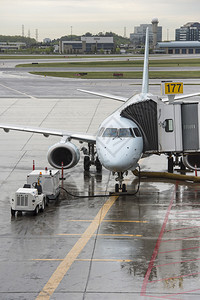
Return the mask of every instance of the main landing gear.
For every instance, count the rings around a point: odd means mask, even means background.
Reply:
[[[97,156],[97,154],[95,150],[95,145],[91,143],[88,144],[88,148],[87,150],[84,146],[82,149],[83,153],[85,154],[84,159],[84,171],[89,172],[90,170],[90,166],[95,164],[97,173],[101,173],[102,171],[102,166]]]
[[[118,174],[117,172],[118,176],[115,180],[120,182],[118,183],[116,183],[115,186],[115,192],[118,193],[119,193],[120,189],[122,192],[127,192],[126,188],[126,184],[124,184],[122,183],[124,179],[124,172],[118,172]],[[126,172],[126,176],[127,174],[129,172]]]

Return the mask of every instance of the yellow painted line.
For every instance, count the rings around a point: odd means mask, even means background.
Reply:
[[[149,221],[145,221],[131,220],[105,220],[102,222],[111,222],[115,223],[113,222],[122,223],[146,223]]]
[[[102,207],[92,222],[85,231],[64,259],[59,265],[46,284],[42,290],[39,294],[36,299],[38,300],[40,299],[45,300],[50,299],[51,296],[59,285],[65,275],[75,260],[84,248],[99,226],[102,222],[109,210],[115,202],[117,200],[118,196],[111,196]]]
[[[117,236],[121,237],[119,236],[124,237],[142,237],[142,235],[126,234],[93,234],[93,236]],[[60,236],[80,236],[83,234],[57,234]]]
[[[144,221],[132,220],[103,220],[103,222],[109,222],[124,223],[148,223],[148,221]],[[94,220],[67,220],[67,222],[91,222]]]
[[[121,259],[75,259],[75,261],[84,261],[82,262],[86,261],[85,262],[89,261],[98,262],[133,262],[133,260]],[[32,261],[62,261],[65,259],[32,259]]]

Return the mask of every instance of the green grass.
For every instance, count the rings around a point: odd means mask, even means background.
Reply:
[[[113,72],[87,72],[87,75],[81,76],[77,76],[78,72],[29,72],[32,74],[44,76],[60,77],[69,78],[74,78],[95,79],[119,79],[114,76],[113,77]],[[170,71],[157,71],[159,72],[150,71],[149,74],[150,79],[174,79],[195,78],[200,78],[200,71]],[[128,79],[142,79],[142,72],[123,72],[123,77],[119,77],[119,78]]]
[[[89,62],[73,62],[49,63],[27,64],[20,64],[15,67],[21,67],[48,68],[63,68],[80,67],[85,68],[89,67],[93,68],[100,67],[128,67],[132,68],[137,67],[142,67],[143,65],[143,60],[132,60],[126,59],[128,60],[118,61],[113,61]],[[189,67],[200,66],[200,59],[168,59],[164,60],[150,60],[149,62],[149,66],[152,67]]]

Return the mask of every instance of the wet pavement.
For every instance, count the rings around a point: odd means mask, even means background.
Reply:
[[[10,214],[10,199],[15,191],[24,184],[27,174],[31,171],[33,158],[38,169],[48,166],[46,158],[48,147],[60,140],[55,137],[44,138],[43,136],[16,132],[6,133],[0,130],[0,299],[68,299],[72,300],[115,299],[199,299],[200,295],[199,281],[200,277],[200,200],[200,185],[189,182],[183,182],[146,179],[141,180],[139,192],[135,195],[110,196],[108,192],[114,192],[115,179],[106,169],[98,175],[92,167],[90,173],[83,173],[83,157],[76,167],[65,172],[66,179],[63,183],[63,187],[76,197],[68,194],[62,189],[59,201],[51,201],[45,211],[37,216],[30,214],[17,215],[13,218]],[[3,95],[0,99],[0,122],[66,129],[94,133],[97,129],[100,122],[120,104],[115,102],[92,97],[72,98],[72,90],[78,85],[77,81],[68,81],[70,87],[68,97],[64,98],[67,80],[45,79],[45,86],[37,77],[36,82],[28,75],[24,78],[6,77],[0,86],[0,91]],[[140,162],[142,170],[163,171],[167,168],[166,157],[152,156]],[[136,193],[139,179],[129,173],[126,182],[129,193]],[[127,82],[122,84],[122,89],[133,88]],[[44,95],[46,90],[49,95],[48,85],[52,93],[50,97]],[[56,87],[60,87],[60,91],[52,88],[54,82]],[[106,86],[106,90],[112,84],[110,80]],[[93,197],[93,195],[108,195],[103,197]],[[152,86],[156,92],[160,86]],[[120,95],[120,85],[116,91]],[[104,82],[99,82],[99,89]],[[81,196],[91,195],[86,199]],[[40,98],[34,98],[39,94]],[[115,82],[113,88],[117,86]]]

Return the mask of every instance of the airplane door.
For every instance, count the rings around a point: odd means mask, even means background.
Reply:
[[[199,148],[199,138],[198,119],[198,104],[196,103],[191,103],[185,104],[185,103],[181,105],[182,123],[182,131],[183,145],[183,149],[184,151],[191,150],[198,150]]]

